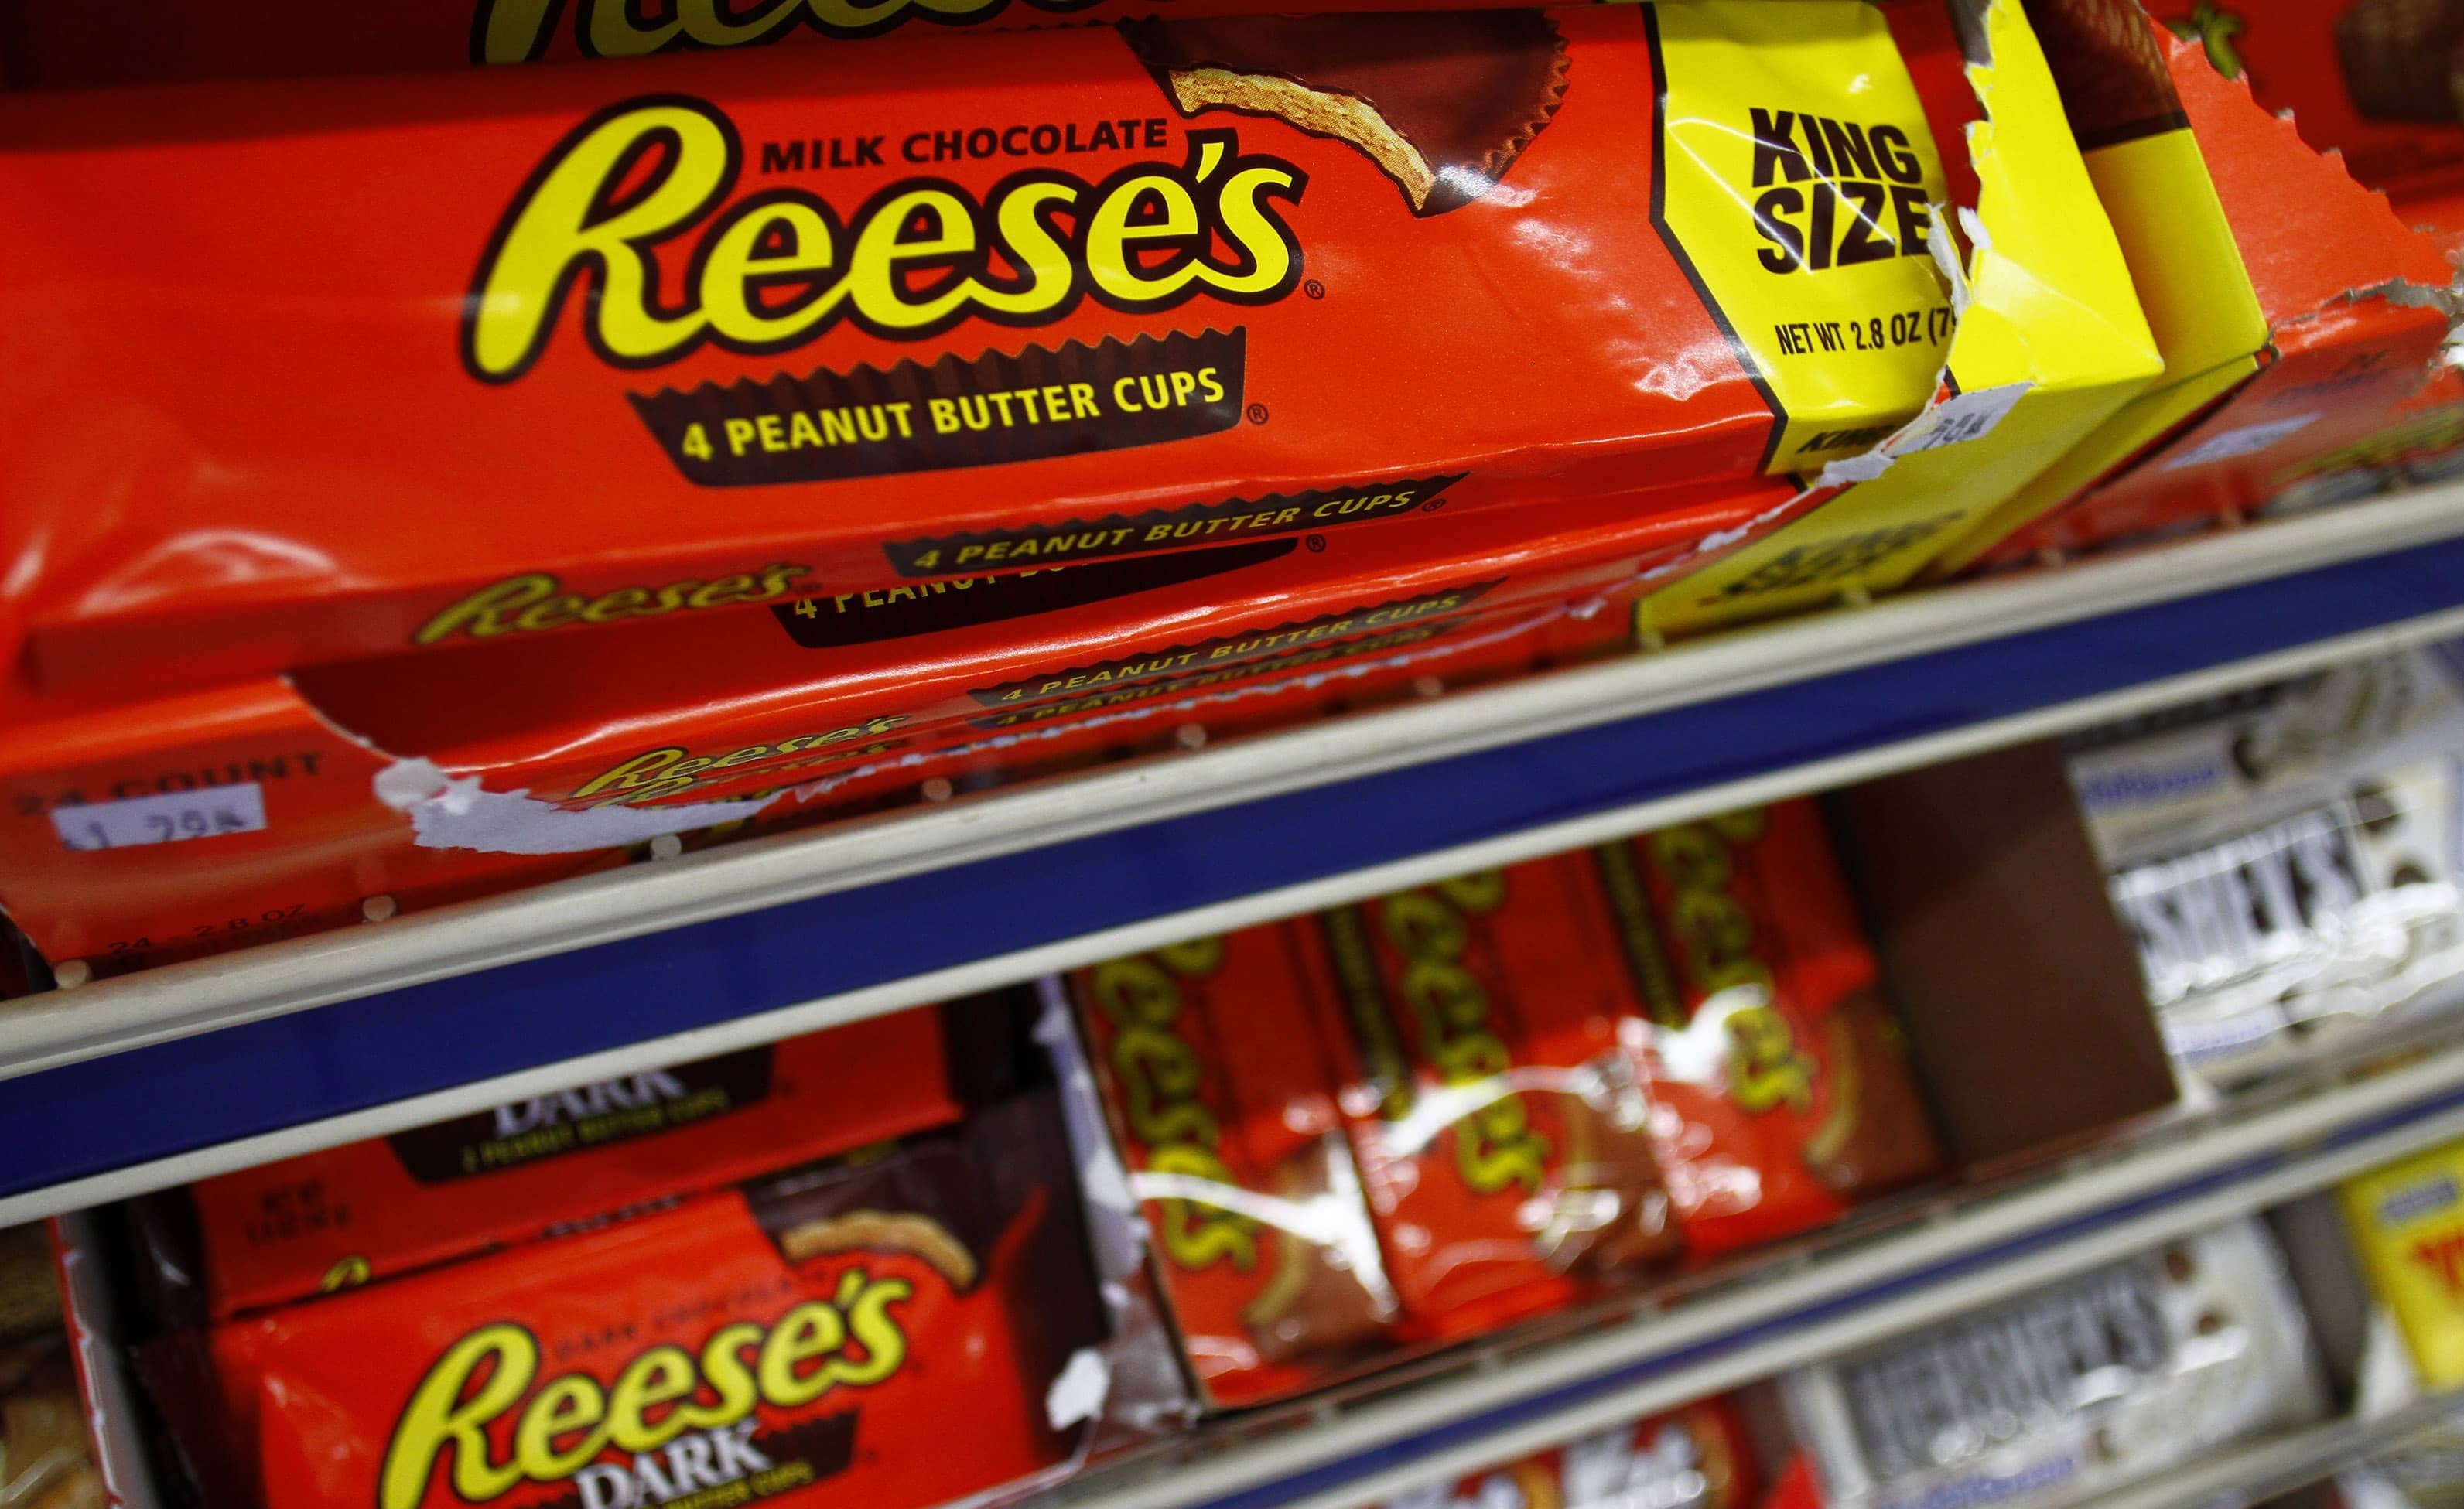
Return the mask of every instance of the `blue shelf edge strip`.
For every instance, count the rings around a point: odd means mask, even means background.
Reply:
[[[0,1082],[0,1195],[9,1195],[1115,926],[2113,691],[2464,605],[2464,540],[2451,540],[1440,760],[318,1008]]]

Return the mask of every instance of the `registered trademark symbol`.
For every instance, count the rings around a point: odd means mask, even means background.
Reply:
[[[1322,282],[1316,279],[1308,279],[1303,286],[1303,291],[1308,297],[1313,299],[1322,299],[1325,295],[1326,291]]]
[[[1425,514],[1439,512],[1446,506],[1446,498],[1440,496],[1429,500],[1423,504],[1420,511]]]
[[[1246,406],[1245,416],[1250,423],[1260,425],[1266,423],[1268,418],[1268,410],[1265,405],[1253,404]]]
[[[1305,537],[1305,543],[1308,550],[1313,553],[1321,553],[1326,549],[1327,541],[1326,536],[1321,534],[1310,534]]]

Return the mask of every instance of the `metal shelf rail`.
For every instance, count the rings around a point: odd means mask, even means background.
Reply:
[[[2249,1504],[2334,1475],[2405,1440],[2416,1432],[2464,1412],[2464,1392],[2451,1391],[2417,1399],[2371,1419],[2342,1417],[2246,1444],[2139,1483],[2082,1500],[2075,1509],[2200,1509],[2227,1503]]]
[[[2464,631],[2464,487],[2265,524],[2158,551],[1952,589],[1007,793],[738,845],[0,1005],[0,1225],[524,1097],[1027,977],[1034,973],[2102,719],[2382,647]]]
[[[1054,1509],[1366,1509],[1426,1483],[1440,1482],[1919,1327],[2330,1186],[2365,1170],[2464,1134],[2464,1042],[2388,1074],[2277,1093],[2265,1107],[2227,1111],[2005,1190],[1951,1196],[1791,1261],[1751,1261],[1725,1285],[1620,1317],[1587,1317],[1580,1331],[1517,1348],[1469,1352],[1403,1387],[1221,1424],[1148,1454],[1084,1476],[1043,1502]],[[2190,1509],[2208,1498],[2167,1498],[2120,1509]]]

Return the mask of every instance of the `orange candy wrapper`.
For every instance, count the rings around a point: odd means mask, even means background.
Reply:
[[[813,596],[773,610],[607,626],[593,635],[517,638],[313,668],[255,687],[194,693],[25,726],[0,760],[0,901],[55,961],[84,957],[105,974],[354,920],[363,897],[384,893],[406,909],[622,863],[627,844],[723,822],[809,817],[1079,750],[1167,740],[1180,722],[1221,733],[1342,704],[1353,690],[1528,663],[1575,606],[1686,562],[1692,536],[1598,498],[1560,511],[1551,533],[1527,537],[1500,512],[1437,518],[1406,557],[1382,558],[1357,535],[1273,540],[918,589]],[[175,821],[195,821],[200,842],[182,842]]]
[[[106,11],[33,0],[0,0],[0,54],[16,87],[50,88],[237,77],[439,69],[754,48],[782,43],[856,41],[906,32],[1004,31],[1143,18],[1162,13],[1183,18],[1278,11],[1288,0],[773,0],[726,6],[690,3],[654,11],[634,0],[149,0],[145,27],[116,24]],[[1480,0],[1351,0],[1350,11],[1463,9]]]
[[[561,1226],[697,1191],[709,1191],[782,1167],[953,1122],[961,1114],[945,1083],[940,1014],[925,1008],[521,1101],[429,1126],[206,1179],[184,1192],[197,1225],[208,1315],[218,1320],[528,1239]]]
[[[2121,540],[2149,539],[2255,510],[2305,477],[2354,464],[2347,458],[2401,438],[2417,409],[2453,401],[2453,383],[2434,383],[2452,322],[2443,293],[2456,273],[2438,234],[2424,232],[2423,220],[2453,222],[2453,202],[2395,202],[2363,186],[2404,154],[2393,149],[2400,139],[2438,140],[2464,165],[2464,127],[2368,128],[2337,106],[2341,88],[2321,92],[2326,6],[2260,4],[2236,20],[2211,7],[2158,7],[2185,31],[2211,30],[2209,49],[2168,36],[2164,58],[2270,332],[2266,365],[2235,389],[2182,425],[2157,447],[1976,556],[1989,569]],[[2360,17],[2435,9],[2357,1],[2334,28],[2341,38]],[[2292,102],[2287,88],[2300,97],[2290,120],[2262,107]],[[2235,37],[2265,53],[2266,68],[2247,59]],[[2248,68],[2229,78],[2216,64]]]
[[[352,1502],[399,1509],[580,1505],[580,1509],[646,1509],[670,1502],[931,1505],[1065,1464],[1084,1426],[1047,1419],[1047,1393],[1073,1353],[1105,1339],[1066,1148],[1048,1095],[1005,1102],[949,1130],[561,1236],[216,1325],[209,1338],[214,1389],[157,1389],[204,1474],[208,1499],[287,1509]],[[176,1379],[194,1346],[181,1333],[139,1350],[157,1380]]]
[[[1749,49],[1758,2],[1123,24],[553,67],[0,95],[2,317],[28,359],[0,368],[0,404],[31,420],[0,453],[0,555],[36,564],[0,620],[36,692],[72,697],[265,674],[363,655],[544,635],[1332,530],[1408,539],[1428,504],[1547,513],[1586,498],[1632,492],[1636,514],[1684,512],[1867,449],[1933,396],[1950,321],[1930,242],[1946,179],[1925,109],[1881,11],[1834,4],[1818,47]],[[1664,87],[1683,88],[1695,138],[1759,139],[1752,153],[1700,150],[1655,117]],[[1876,350],[1801,333],[1889,316],[1907,338]],[[1953,76],[1946,120],[1975,108]]]
[[[1477,1334],[1645,1277],[1684,1253],[1698,1259],[1822,1226],[1864,1198],[1934,1173],[1942,1160],[1815,807],[1800,800],[1410,890],[1357,906],[1113,962],[1068,978],[1103,1104],[1191,1364],[1212,1404],[1255,1403],[1333,1381],[1383,1348]]]
[[[1141,1209],[1152,1235],[1153,1262],[1199,1389],[1211,1405],[1260,1403],[1321,1384],[1384,1345],[1398,1313],[1295,974],[1298,966],[1280,929],[1257,928],[1107,963],[1070,975],[1068,985],[1115,1144],[1129,1171],[1129,1195]]]
[[[1591,857],[1641,1017],[1654,1130],[1687,1246],[1699,1258],[1777,1238],[1836,1220],[1856,1201],[1937,1172],[1942,1163],[1891,1013],[1814,803],[1801,799],[1669,828],[1595,849]]]
[[[1649,1113],[1636,1061],[1632,1014],[1624,983],[1599,966],[1611,947],[1577,856],[1562,856],[1391,895],[1289,925],[1295,946],[1306,954],[1317,1026],[1339,1068],[1339,1096],[1400,1301],[1420,1330],[1459,1335],[1566,1303],[1604,1276],[1643,1270],[1677,1254],[1678,1238],[1648,1131]]]

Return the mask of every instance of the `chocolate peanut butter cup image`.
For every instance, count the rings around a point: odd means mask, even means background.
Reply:
[[[1123,33],[1184,117],[1219,109],[1281,120],[1309,134],[1344,142],[1369,157],[1400,189],[1416,215],[1432,216],[1478,200],[1502,180],[1552,117],[1563,98],[1568,68],[1563,39],[1544,14],[1527,10],[1153,21],[1125,24]]]
[[[2136,0],[2031,0],[2026,11],[2042,43],[2079,142],[2084,150],[2112,144],[2183,125],[2182,108],[2153,27]]]
[[[2358,113],[2374,120],[2452,122],[2458,120],[2458,102],[2450,76],[2464,46],[2464,4],[2456,0],[2357,0],[2335,22],[2335,41],[2345,88]]]

